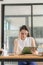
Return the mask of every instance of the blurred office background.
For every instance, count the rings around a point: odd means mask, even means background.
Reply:
[[[6,44],[7,42],[7,48],[10,53],[14,52],[13,51],[14,41],[14,39],[18,37],[19,30],[20,26],[25,25],[27,26],[31,35],[35,38],[37,46],[38,46],[38,52],[43,52],[43,5],[33,5],[32,10],[33,14],[32,18],[33,18],[31,22],[31,6],[5,6],[5,10],[4,19],[4,43]],[[11,64],[15,64],[13,63],[11,62]],[[16,61],[15,63],[17,64]],[[40,63],[41,65],[41,62]],[[38,62],[38,64],[39,64],[39,63]]]
[[[31,20],[31,6],[5,6],[5,13],[4,13],[4,44],[7,44],[7,48],[9,52],[12,53],[13,52],[13,47],[14,45],[13,44],[14,43],[14,39],[18,37],[19,30],[20,26],[21,26],[25,24],[28,28],[30,33],[31,33],[31,35],[35,38],[38,48],[38,50],[39,52],[42,52],[43,50],[42,49],[43,49],[43,5],[34,5],[32,6],[32,11],[33,13],[32,14],[34,15],[32,16],[32,20]],[[3,3],[7,4],[7,3],[43,3],[43,0],[36,0],[36,1],[35,0],[3,0],[3,1],[0,1],[0,48],[1,48],[1,5]],[[4,62],[5,65],[18,65],[18,62]],[[43,65],[43,62],[37,62],[38,65]],[[0,65],[1,65],[1,62],[0,62]],[[42,48],[42,49],[41,48]]]
[[[27,26],[31,35],[35,38],[37,46],[41,48],[38,48],[38,52],[43,52],[43,5],[32,5],[32,9],[31,11],[31,6],[16,6],[12,5],[14,6],[10,5],[12,6],[5,6],[5,11],[4,9],[5,13],[4,11],[5,15],[4,13],[4,43],[6,44],[7,42],[7,46],[9,50],[9,52],[13,52],[13,48],[14,44],[13,46],[14,42],[14,39],[18,37],[19,31],[20,26],[25,25]],[[33,13],[31,13],[32,10]],[[31,17],[32,14],[32,19]]]

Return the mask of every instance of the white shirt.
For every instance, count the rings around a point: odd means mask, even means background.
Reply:
[[[18,47],[16,53],[19,53],[17,54],[21,53],[24,47],[32,47],[32,37],[26,37],[26,39],[24,40],[18,39]]]
[[[18,42],[19,44],[18,45],[20,49],[23,49],[25,47],[31,47],[31,39],[32,38],[28,37],[24,40],[19,39]]]

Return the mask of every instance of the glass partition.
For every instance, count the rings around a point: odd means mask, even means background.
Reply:
[[[31,29],[31,7],[30,6],[5,6],[5,10],[4,10],[4,44],[6,44],[7,48],[11,54],[13,52],[13,49],[14,47],[13,46],[14,46],[14,39],[18,37],[19,34],[19,29],[22,25],[26,25],[28,27],[29,30]],[[29,16],[30,16],[30,17]],[[31,31],[30,32],[31,32]]]
[[[5,8],[4,8],[4,43],[7,44],[7,47],[10,50],[9,52],[14,52],[11,49],[13,49],[13,46],[12,43],[14,42],[14,39],[18,37],[18,34],[19,34],[19,28],[20,28],[20,26],[25,25],[28,27],[31,36],[31,33],[33,33],[33,36],[35,38],[37,45],[41,44],[43,46],[43,5],[32,5],[32,7],[33,9],[31,9],[31,6],[14,6],[14,5],[13,6],[12,5],[11,6],[9,5],[9,6],[5,6]],[[32,24],[32,22],[34,23]],[[31,15],[33,15],[31,16]],[[31,30],[31,29],[33,29]],[[12,48],[11,47],[12,46]],[[32,11],[33,10],[33,11]],[[33,20],[33,21],[32,20]],[[33,26],[33,27],[32,27]]]
[[[24,6],[22,5],[23,6],[5,5],[3,9],[4,9],[4,17],[3,18],[4,18],[4,21],[1,21],[4,22],[4,39],[2,41],[4,40],[4,43],[3,44],[7,47],[4,48],[7,49],[9,53],[13,53],[14,51],[13,51],[13,48],[14,48],[14,40],[15,40],[15,38],[17,38],[19,33],[19,28],[20,28],[20,26],[25,25],[28,27],[30,34],[33,33],[33,36],[35,39],[38,46],[38,52],[42,52],[43,51],[43,5],[34,5],[32,4],[32,6],[31,5],[29,5],[28,6],[26,5]],[[5,65],[8,65],[9,64],[9,65],[15,65],[15,64],[18,65],[18,62],[4,62]],[[43,65],[43,63],[41,63],[41,64],[37,62],[37,64],[40,64],[40,65],[42,64]],[[32,28],[31,26],[33,26]],[[33,30],[31,31],[31,29]],[[34,22],[32,23],[32,22]],[[33,21],[32,21],[33,20]],[[3,30],[2,31],[3,31]],[[2,34],[3,35],[3,34]]]
[[[40,48],[39,51],[42,52],[43,52],[43,5],[34,5],[33,8],[33,36],[36,40],[37,43]]]

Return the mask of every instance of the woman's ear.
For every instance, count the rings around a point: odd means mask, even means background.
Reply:
[[[30,35],[28,31],[27,37],[30,37]]]
[[[28,32],[27,37],[29,37],[29,33]]]

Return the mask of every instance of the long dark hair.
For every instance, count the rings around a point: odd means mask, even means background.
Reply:
[[[28,31],[28,33],[27,37],[30,37],[29,30],[26,25],[23,25],[21,26],[19,31],[24,30]]]

